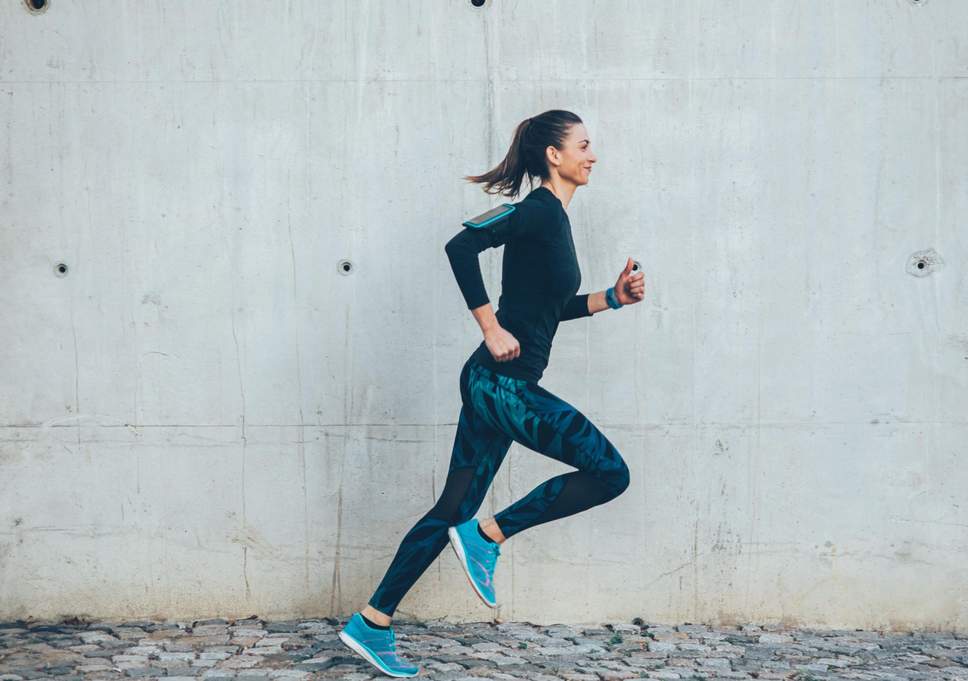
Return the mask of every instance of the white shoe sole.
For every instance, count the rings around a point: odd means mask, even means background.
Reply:
[[[450,542],[469,581],[474,591],[486,606],[493,608],[499,607],[496,602],[489,602],[479,589],[471,575],[463,545],[459,535],[455,527],[452,526],[448,528],[448,534]]]
[[[351,636],[343,631],[340,631],[338,635],[342,642],[369,662],[382,673],[394,677],[408,677],[415,676],[418,672],[411,674],[392,672],[384,668],[366,648]]]

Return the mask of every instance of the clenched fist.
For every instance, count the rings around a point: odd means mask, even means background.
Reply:
[[[520,355],[520,345],[517,339],[509,332],[502,327],[498,325],[484,335],[484,340],[485,344],[495,361],[500,362],[508,361],[517,357]]]
[[[633,259],[629,256],[625,268],[620,274],[614,287],[616,297],[619,303],[626,305],[639,302],[644,298],[644,272],[639,272],[631,274],[633,266]]]

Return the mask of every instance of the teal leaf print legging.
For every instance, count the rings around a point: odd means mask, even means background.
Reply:
[[[449,541],[447,529],[471,518],[476,514],[494,477],[513,441],[578,469],[546,480],[528,494],[495,515],[495,519],[506,539],[530,527],[573,514],[608,501],[622,493],[629,485],[629,469],[617,449],[585,416],[574,407],[535,383],[495,373],[469,358],[460,375],[461,408],[446,482],[437,502],[405,535],[386,573],[369,602],[378,611],[392,616],[400,601]]]

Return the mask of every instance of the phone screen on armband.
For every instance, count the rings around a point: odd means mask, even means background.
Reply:
[[[480,215],[474,217],[462,223],[465,226],[476,228],[482,227],[499,218],[513,212],[515,206],[500,205]]]

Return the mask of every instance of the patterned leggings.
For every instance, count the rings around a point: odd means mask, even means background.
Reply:
[[[400,601],[449,541],[446,529],[474,517],[513,440],[535,451],[568,464],[577,469],[546,480],[521,499],[496,514],[495,520],[506,538],[533,526],[573,514],[608,501],[622,493],[629,485],[629,470],[621,455],[608,439],[576,408],[534,383],[492,372],[472,359],[468,359],[461,372],[460,385],[462,404],[446,482],[438,501],[405,535],[386,573],[369,602],[372,607],[387,615],[392,615]]]

